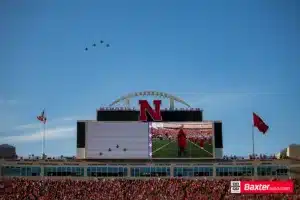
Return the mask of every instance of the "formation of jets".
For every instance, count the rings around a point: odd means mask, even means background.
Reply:
[[[106,43],[105,45],[105,42],[102,40],[100,40],[100,44],[105,46],[106,48],[110,47],[110,44]],[[98,45],[95,43],[91,45],[93,46],[91,47],[95,47]],[[86,46],[85,51],[88,51],[90,49],[87,47]]]
[[[108,151],[111,152],[113,150],[110,148],[108,148]],[[126,152],[127,150],[127,148],[123,148],[123,151]],[[98,154],[101,156],[104,154],[101,152]],[[116,147],[117,148],[121,147],[117,144]]]

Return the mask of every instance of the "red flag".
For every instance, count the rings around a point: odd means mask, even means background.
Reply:
[[[253,113],[253,124],[255,128],[256,126],[258,130],[264,134],[268,131],[269,127],[256,113]]]
[[[46,116],[45,115],[45,109],[44,109],[41,114],[42,115],[37,116],[37,119],[45,124],[47,120]]]

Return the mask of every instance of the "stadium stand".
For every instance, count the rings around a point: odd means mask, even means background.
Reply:
[[[67,199],[65,200],[97,199],[101,200],[108,199],[116,200],[123,199],[151,199],[155,200],[166,199],[184,199],[182,200],[206,199],[300,199],[300,192],[299,179],[296,179],[298,172],[293,170],[293,159],[275,159],[271,157],[261,156],[261,160],[240,159],[234,156],[225,159],[217,160],[211,160],[212,165],[208,165],[209,161],[201,161],[201,163],[179,163],[179,161],[167,163],[165,161],[161,164],[157,163],[142,164],[126,162],[127,163],[110,164],[98,162],[86,161],[82,161],[71,158],[70,160],[26,160],[21,161],[14,160],[2,162],[1,174],[2,180],[0,190],[2,189],[2,197],[0,194],[0,200],[29,199]],[[293,178],[295,185],[294,194],[250,195],[230,194],[230,180],[268,180],[276,178],[279,179],[290,179]],[[296,165],[298,170],[298,160]]]
[[[133,180],[127,179],[107,179],[83,181],[66,179],[62,180],[52,180],[48,179],[42,180],[13,179],[11,180],[6,180],[6,186],[5,193],[0,198],[2,200],[37,199],[42,200],[51,199],[74,200],[80,200],[84,199],[95,200],[128,200],[132,199],[137,200],[166,200],[170,199],[187,200],[230,199],[241,199],[245,200],[254,199],[261,200],[276,199],[280,200],[291,199],[300,199],[300,193],[299,180],[294,180],[295,184],[295,194],[270,194],[266,195],[258,194],[253,195],[249,194],[245,195],[234,194],[230,194],[230,180],[221,179],[217,180],[207,180],[203,179],[199,180],[191,179],[153,179],[143,180],[137,179]]]

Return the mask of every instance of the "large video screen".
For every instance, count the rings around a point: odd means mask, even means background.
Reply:
[[[88,159],[138,159],[138,158],[142,159],[149,158],[151,151],[149,144],[149,127],[148,123],[138,122],[98,122],[92,121],[87,123],[86,140],[86,153],[85,157]]]
[[[152,158],[214,158],[214,149],[213,122],[187,122],[177,123],[173,122],[165,123],[151,122],[153,123],[149,123],[149,131],[151,136],[150,145],[152,148],[152,152],[151,154]]]

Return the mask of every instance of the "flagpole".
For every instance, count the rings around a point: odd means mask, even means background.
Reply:
[[[42,149],[43,147],[42,152],[42,159],[46,158],[45,157],[45,136],[46,128],[46,124],[44,123],[43,127],[44,125],[43,136],[42,141],[43,139],[42,144],[43,142]]]
[[[44,132],[43,128],[44,130],[43,126],[45,125],[41,124],[41,128],[42,140],[42,153],[41,157],[43,160],[44,148]]]
[[[46,128],[47,117],[46,116],[45,109],[44,109],[43,124],[44,124],[43,137],[43,155],[42,156],[44,160],[46,158],[45,153],[45,142]]]
[[[254,125],[252,125],[252,147],[253,155],[252,153],[253,157],[255,157],[255,148],[254,135]]]

